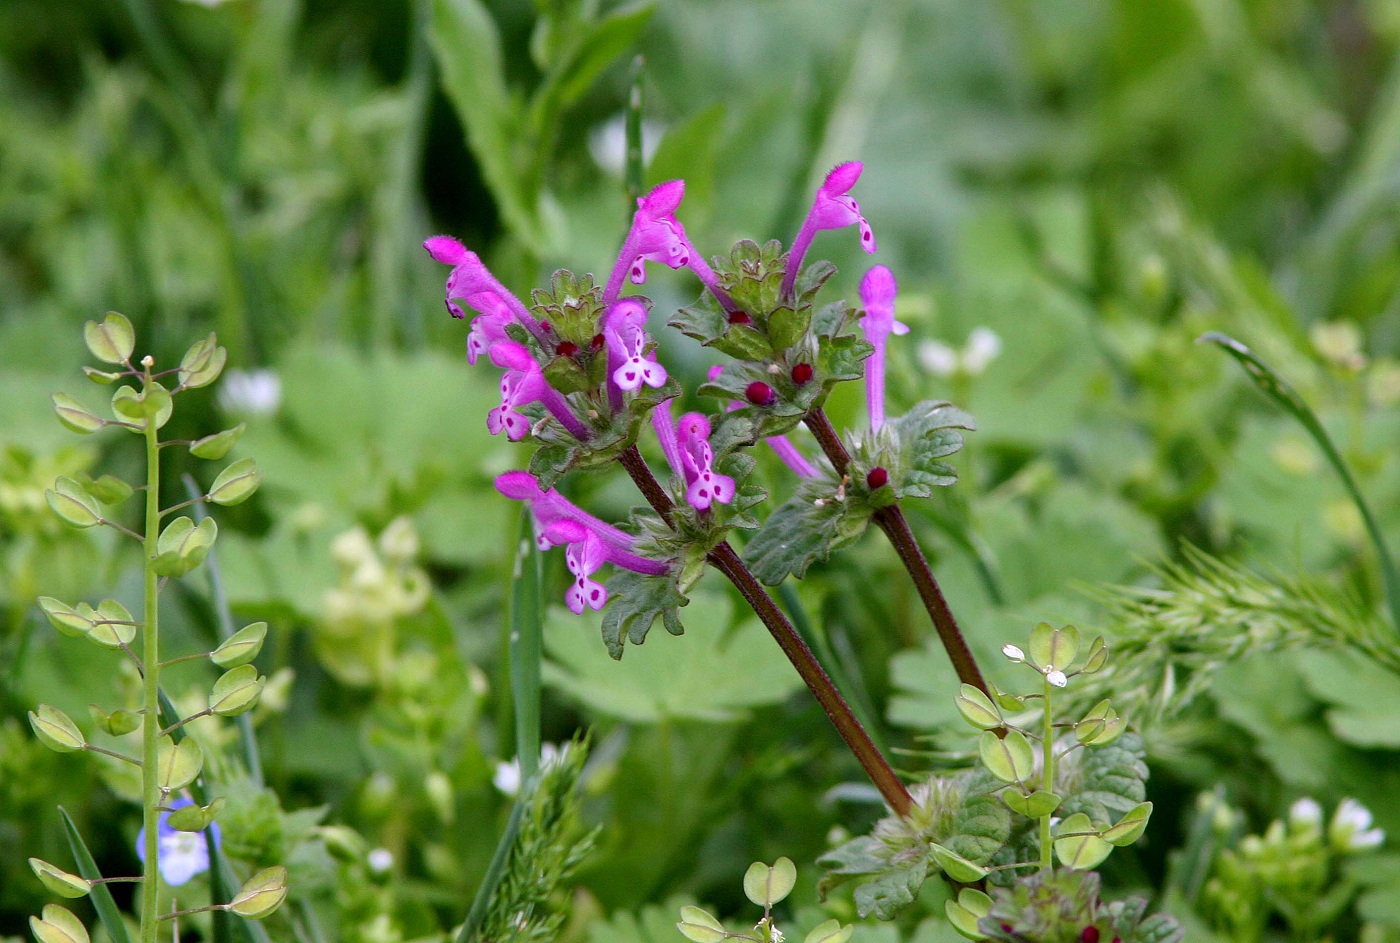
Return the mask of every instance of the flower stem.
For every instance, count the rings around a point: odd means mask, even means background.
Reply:
[[[1052,687],[1046,674],[1043,678],[1043,705],[1044,713],[1042,739],[1042,789],[1047,793],[1054,792],[1055,759],[1053,751],[1054,739],[1053,713],[1051,708],[1052,698]],[[1048,871],[1053,867],[1051,825],[1051,812],[1040,817],[1040,870]]]
[[[144,862],[141,892],[141,943],[156,943],[159,882],[158,861],[158,808],[161,803],[159,784],[158,743],[160,732],[159,695],[158,578],[153,565],[157,552],[160,519],[160,460],[158,431],[152,416],[146,420],[145,435],[147,471],[145,530],[143,541],[144,568],[143,671],[144,708],[142,730],[142,793],[144,836]],[[152,383],[147,365],[146,385]]]
[[[895,504],[878,509],[873,516],[876,524],[885,532],[914,584],[961,682],[972,685],[990,696],[991,692],[901,509]],[[803,419],[839,475],[846,476],[850,465],[850,456],[822,409],[816,406]]]
[[[708,562],[719,570],[732,582],[772,635],[804,681],[890,808],[900,816],[908,815],[913,805],[912,798],[811,651],[782,612],[727,541],[719,544],[709,553]],[[634,445],[622,454],[621,462],[652,508],[669,524],[674,505]]]

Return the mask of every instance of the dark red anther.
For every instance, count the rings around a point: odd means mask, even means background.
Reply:
[[[605,339],[603,333],[597,333],[591,340],[590,345],[590,349],[595,352],[602,349],[605,344]]]
[[[563,341],[556,347],[556,353],[561,356],[568,357],[574,357],[578,352],[579,348],[573,343],[569,341]]]
[[[866,477],[867,483],[871,490],[876,490],[888,483],[888,471],[884,468],[878,466],[870,470]]]
[[[775,400],[775,392],[769,385],[760,381],[754,381],[746,387],[745,395],[749,402],[755,405],[762,406],[770,405]]]
[[[552,333],[552,328],[549,322],[543,320],[540,324],[541,329],[546,333]]]
[[[736,311],[728,315],[728,323],[733,324],[741,324],[745,325],[752,324],[752,319],[750,315],[742,311]]]
[[[804,385],[812,380],[814,373],[812,366],[804,362],[800,362],[792,367],[791,372],[791,378],[794,383],[799,386]]]
[[[1082,932],[1080,936],[1080,943],[1099,943],[1100,937],[1100,931],[1095,926],[1088,926]]]

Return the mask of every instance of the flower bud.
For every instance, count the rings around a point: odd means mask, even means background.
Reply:
[[[764,406],[770,405],[775,400],[775,393],[771,386],[760,381],[754,381],[747,386],[745,394],[749,402],[755,405]]]
[[[791,373],[791,378],[794,384],[798,386],[802,386],[811,381],[813,377],[814,373],[812,366],[806,362],[801,362],[793,366]]]
[[[888,471],[884,468],[878,466],[870,470],[866,477],[867,484],[871,490],[876,490],[886,485],[888,481]]]

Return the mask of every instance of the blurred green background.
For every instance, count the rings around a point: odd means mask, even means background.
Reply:
[[[0,841],[0,934],[17,933],[44,898],[22,857],[66,861],[54,803],[78,816],[101,860],[125,870],[138,820],[112,776],[33,744],[23,714],[42,700],[79,714],[132,684],[107,659],[49,631],[32,600],[135,595],[138,561],[110,538],[64,531],[41,497],[57,473],[134,470],[139,456],[124,439],[77,440],[52,420],[50,392],[82,395],[80,325],[110,308],[124,312],[160,362],[214,329],[238,371],[272,370],[281,391],[272,403],[209,394],[177,415],[172,435],[189,439],[247,420],[237,455],[255,455],[268,477],[259,499],[228,517],[218,558],[235,614],[274,626],[259,666],[283,685],[257,718],[271,790],[241,797],[242,858],[295,864],[291,930],[345,940],[427,939],[461,918],[509,804],[490,779],[512,744],[501,615],[517,513],[488,484],[524,455],[483,428],[497,381],[464,363],[465,328],[442,308],[444,269],[419,247],[435,231],[461,237],[523,298],[556,268],[607,273],[629,218],[620,155],[631,56],[640,53],[648,183],[686,178],[681,218],[702,252],[720,254],[737,238],[790,240],[824,171],[843,159],[866,163],[855,194],[902,286],[900,315],[914,330],[892,353],[894,406],[950,397],[978,417],[955,488],[911,514],[975,648],[988,654],[1038,620],[1076,620],[1113,637],[1119,615],[1093,588],[1159,580],[1152,567],[1192,546],[1342,600],[1358,622],[1381,619],[1382,581],[1357,513],[1305,434],[1197,335],[1215,329],[1238,336],[1288,376],[1324,419],[1393,540],[1400,525],[1400,242],[1400,6],[1386,0],[924,0],[831,4],[805,0],[657,0],[653,3],[348,0],[7,0],[0,8]],[[833,827],[860,828],[876,810],[821,797],[859,774],[782,662],[712,579],[682,639],[658,635],[617,667],[603,656],[595,622],[555,618],[549,628],[547,739],[595,726],[589,815],[606,826],[565,934],[598,943],[648,938],[631,910],[681,894],[732,906],[747,861],[787,853],[809,870]],[[1361,798],[1400,835],[1400,696],[1394,670],[1286,646],[1229,664],[1148,735],[1159,812],[1148,849],[1110,877],[1124,886],[1161,887],[1197,790],[1219,785],[1261,825],[1301,795]],[[953,721],[950,674],[887,547],[871,539],[810,575],[799,591],[883,743],[912,748]],[[1400,927],[1400,857],[1368,873],[1349,927]],[[166,597],[175,647],[207,647],[213,623],[209,589],[198,579]],[[388,876],[335,857],[332,822],[395,854]],[[636,501],[625,482],[588,475],[573,496],[613,520]],[[867,261],[847,234],[824,234],[813,251],[836,262],[849,297]],[[680,335],[661,337],[661,357],[694,389],[708,361]],[[645,289],[663,312],[694,298],[689,276],[655,269]],[[946,370],[977,327],[996,332],[998,356]],[[420,544],[397,562],[371,540],[403,517]],[[830,404],[837,425],[862,422],[857,389]],[[395,598],[396,578],[430,580],[427,598]],[[780,498],[784,471],[766,458],[758,474]],[[1219,610],[1215,630],[1249,632],[1244,616]]]

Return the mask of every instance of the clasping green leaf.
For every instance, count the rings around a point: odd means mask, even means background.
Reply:
[[[46,888],[58,896],[70,899],[85,897],[91,890],[91,883],[78,875],[64,871],[41,859],[30,857],[28,862],[35,875]]]
[[[1026,736],[1019,731],[1011,730],[1003,738],[990,731],[985,732],[979,740],[979,753],[988,770],[999,780],[1009,783],[1024,782],[1032,776],[1034,771],[1034,752]]]
[[[987,695],[973,685],[964,683],[956,700],[956,706],[963,718],[975,727],[985,730],[1003,726],[1004,722],[1000,712]]]
[[[48,904],[43,908],[42,917],[30,916],[31,929],[38,943],[90,943],[90,937],[85,927],[76,915],[60,905]]]
[[[30,723],[37,737],[52,750],[62,753],[79,751],[85,748],[86,742],[84,735],[74,723],[63,711],[46,704],[39,704],[36,710],[28,713]]]
[[[212,712],[221,716],[235,716],[245,712],[255,706],[267,679],[259,676],[256,668],[248,664],[243,664],[227,672],[216,681],[209,695],[209,707]]]
[[[210,656],[212,663],[225,669],[237,667],[253,660],[259,652],[265,639],[268,627],[267,622],[256,622],[244,627],[222,643]]]
[[[1152,802],[1142,802],[1123,815],[1119,822],[1102,833],[1104,840],[1118,847],[1124,847],[1133,843],[1144,833],[1153,808]]]
[[[1067,836],[1054,839],[1054,851],[1061,863],[1067,867],[1078,870],[1091,869],[1101,863],[1113,851],[1113,846],[1097,834],[1088,816],[1083,813],[1076,813],[1061,821],[1055,834]]]
[[[796,867],[788,857],[780,857],[771,867],[759,861],[751,864],[744,877],[743,884],[746,896],[754,903],[767,909],[787,896],[795,886],[796,878]]]
[[[814,927],[805,937],[803,943],[847,943],[854,931],[854,925],[842,925],[837,919],[830,919]]]
[[[181,388],[188,389],[203,387],[215,382],[227,362],[227,349],[217,345],[216,336],[212,331],[208,336],[197,342],[188,349],[182,358],[178,373],[179,384]]]
[[[245,458],[226,467],[216,478],[208,495],[208,499],[217,504],[229,506],[241,503],[254,493],[263,477],[252,458]]]
[[[982,879],[989,873],[986,868],[977,865],[963,857],[935,842],[930,842],[930,849],[937,863],[952,880],[962,883],[968,883]]]
[[[53,488],[46,490],[45,495],[50,508],[69,524],[79,528],[88,528],[101,522],[101,516],[98,502],[79,481],[69,476],[61,476],[55,482]]]
[[[287,891],[287,869],[283,866],[275,866],[258,872],[241,887],[227,906],[230,911],[249,919],[260,919],[269,915],[277,909],[286,897]],[[187,738],[185,742],[192,742]]]
[[[240,422],[237,426],[202,438],[192,443],[190,447],[191,454],[199,458],[209,460],[221,460],[226,456],[238,439],[246,429],[246,423]]]
[[[681,920],[675,925],[681,934],[694,943],[718,943],[727,936],[722,924],[713,916],[703,909],[695,906],[683,906],[680,911]]]
[[[214,821],[226,801],[222,796],[214,800],[206,806],[201,806],[193,804],[180,807],[169,814],[167,821],[169,827],[180,831],[197,832],[206,828]]]
[[[55,393],[51,397],[57,417],[62,425],[74,432],[81,434],[89,434],[100,430],[107,422],[72,397],[63,393]]]
[[[202,768],[202,752],[195,738],[186,736],[177,745],[169,735],[161,737],[158,746],[158,782],[163,790],[172,791],[186,786],[198,776]]]
[[[134,349],[134,330],[129,320],[116,311],[108,311],[100,323],[95,321],[87,321],[84,328],[84,339],[89,350],[98,359],[109,364],[123,364],[127,363]]]

